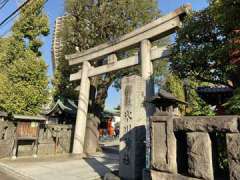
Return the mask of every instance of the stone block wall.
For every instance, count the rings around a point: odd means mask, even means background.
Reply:
[[[161,178],[161,179],[166,180],[170,179],[172,180],[185,179],[183,180],[198,179],[211,180],[220,178],[234,180],[240,179],[240,144],[239,121],[239,116],[225,116],[203,117],[174,117],[171,113],[161,112],[163,113],[157,112],[151,119],[151,157],[152,155],[151,164],[151,176],[153,180]],[[215,133],[224,135],[226,144],[223,143],[221,146],[225,146],[228,162],[228,177],[220,177],[217,173],[215,162],[216,153],[215,140],[211,135]]]
[[[39,137],[38,154],[46,155],[47,154],[54,154],[65,153],[69,153],[71,152],[72,136],[72,126],[70,125],[50,124],[43,127],[41,128],[39,133]]]
[[[229,167],[229,172],[231,180],[235,180],[240,179],[240,134],[238,133],[228,133],[226,137],[227,141],[228,159]]]
[[[7,157],[5,156],[10,156],[13,148],[14,143],[15,131],[15,126],[12,122],[8,121],[0,121],[0,158]]]
[[[72,125],[48,124],[50,125],[42,125],[41,124],[39,133],[38,150],[38,155],[46,155],[55,154],[70,153],[71,151],[71,147],[73,134],[73,130]],[[15,125],[12,121],[0,121],[0,158],[2,158],[7,157],[12,155],[12,153],[14,142],[16,126]],[[18,156],[31,156],[33,148],[32,143],[31,141],[27,141],[23,140],[25,141],[20,141],[18,144]]]

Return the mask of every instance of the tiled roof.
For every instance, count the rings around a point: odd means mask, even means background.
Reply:
[[[47,119],[43,116],[37,115],[39,116],[32,116],[24,115],[20,115],[14,114],[13,117],[15,120],[28,120],[32,121],[30,120],[42,121],[46,121]]]
[[[186,104],[186,102],[180,100],[176,97],[170,93],[162,89],[160,89],[157,95],[152,97],[151,99],[151,103],[152,101],[153,103],[157,101],[159,102],[162,101],[162,103],[167,101],[169,101],[182,104]]]
[[[220,93],[233,92],[233,89],[229,87],[224,86],[216,87],[212,87],[206,86],[204,87],[198,87],[196,91],[200,93]]]

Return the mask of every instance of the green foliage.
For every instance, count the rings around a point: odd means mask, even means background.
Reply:
[[[168,59],[162,59],[159,61],[153,61],[153,74],[155,82],[155,86],[156,84],[158,88],[162,88],[161,87],[165,82],[165,80],[169,73],[169,64]]]
[[[65,28],[63,32],[64,38],[64,42],[65,46],[70,46],[69,50],[73,52],[75,51],[75,46],[78,46],[80,51],[85,50],[92,47],[109,40],[114,40],[120,36],[129,32],[136,28],[141,26],[159,17],[159,11],[157,5],[154,1],[142,0],[136,0],[132,1],[126,0],[103,0],[94,2],[90,0],[66,0],[66,11],[69,15],[69,18],[66,18],[65,23]]]
[[[240,48],[239,44],[240,32],[236,32],[240,30],[240,13],[239,15],[240,9],[240,0],[211,0],[210,3],[211,11],[216,21],[217,22],[222,26],[224,30],[228,35],[229,42],[233,42],[231,43],[230,44],[232,49],[231,50],[235,49],[235,52],[238,52]],[[236,87],[238,88],[234,91],[234,96],[224,105],[228,114],[239,114],[240,112],[240,102],[239,104],[240,97],[240,93],[239,86],[240,88],[240,83],[238,83]],[[239,72],[240,72],[239,68],[240,66],[238,66],[238,68],[234,74],[232,76],[239,79]]]
[[[0,39],[0,109],[10,113],[33,114],[37,114],[41,111],[42,107],[48,100],[48,88],[47,71],[47,67],[43,59],[39,55],[38,50],[40,46],[33,43],[36,39],[38,41],[39,36],[46,35],[48,28],[47,24],[36,21],[37,20],[41,20],[42,15],[45,20],[45,15],[41,14],[42,10],[40,4],[43,5],[43,1],[38,0],[33,2],[22,11],[18,20],[14,25],[12,34],[9,37]],[[25,43],[29,41],[29,45]]]
[[[160,15],[156,1],[142,0],[136,0],[132,1],[126,0],[103,0],[99,1],[83,0],[67,0],[65,4],[67,16],[64,21],[64,27],[62,32],[63,42],[63,55],[74,53],[76,52],[75,47],[79,47],[79,50],[82,51],[108,41],[114,41],[122,35],[134,30],[134,29],[152,21],[160,16]],[[95,88],[96,92],[95,103],[96,101],[95,107],[99,107],[104,108],[105,100],[107,96],[107,91],[111,84],[118,81],[123,75],[127,75],[132,72],[137,73],[139,68],[131,68],[126,70],[108,73],[104,75],[92,78],[91,81],[92,88]],[[69,82],[69,75],[73,72],[77,70],[73,67],[69,67],[67,61],[62,57],[59,62],[54,83],[56,88],[56,97],[60,96],[77,99],[74,89],[79,82]],[[131,55],[133,51],[117,54],[119,59]],[[93,67],[97,65],[96,63],[92,63]],[[103,63],[101,60],[99,64]],[[115,84],[119,86],[119,83]]]
[[[182,82],[180,78],[175,75],[171,74],[170,74],[166,77],[165,88],[166,90],[171,93],[176,97],[177,97],[178,100],[185,101],[185,95],[183,81]],[[186,112],[184,112],[185,108],[185,105],[179,105],[180,112],[183,114]]]
[[[171,69],[182,78],[191,77],[200,81],[202,81],[220,84],[229,85],[228,80],[236,81],[236,77],[231,77],[231,75],[235,70],[236,66],[230,65],[228,57],[229,48],[228,45],[228,40],[227,36],[220,25],[217,24],[211,14],[209,8],[199,12],[194,12],[188,16],[185,20],[182,28],[178,31],[177,36],[176,43],[172,49],[172,60]]]
[[[45,15],[43,11],[43,7],[45,0],[35,0],[28,5],[27,8],[23,8],[21,11],[21,15],[18,20],[14,25],[12,31],[13,29],[13,36],[14,36],[18,39],[22,40],[24,39],[27,43],[29,48],[40,56],[41,54],[38,49],[42,46],[42,42],[40,39],[40,35],[46,36],[49,32],[48,22],[48,18],[47,15]]]
[[[238,40],[240,35],[235,30],[239,30],[240,24],[240,18],[239,14],[240,8],[240,0],[210,0],[210,4],[208,8],[198,12],[194,12],[186,18],[181,29],[177,33],[177,39],[175,44],[172,49],[172,60],[171,67],[172,71],[182,78],[186,78],[188,77],[196,79],[200,81],[209,82],[215,84],[220,84],[229,86],[235,88],[239,87],[240,85],[239,66],[230,64],[230,55],[234,49],[236,53],[239,48]],[[238,92],[225,106],[229,109],[229,113],[238,113]]]
[[[239,15],[240,9],[240,0],[211,0],[210,3],[210,7],[213,15],[216,21],[223,26],[225,31],[229,33],[233,30],[238,29],[239,29],[240,25],[240,13]]]
[[[188,106],[186,114],[188,115],[197,116],[214,116],[215,114],[215,113],[207,103],[200,98],[196,91],[196,88],[200,86],[206,86],[209,84],[207,83],[202,82],[198,82],[195,80],[189,80],[189,85],[187,92],[188,90],[188,96],[187,98]]]
[[[229,114],[234,114],[239,115],[240,113],[240,88],[237,88],[234,92],[234,96],[228,100],[228,102],[223,105],[226,107],[228,115]]]
[[[206,116],[210,116],[214,115],[214,113],[210,106],[205,103],[198,95],[195,89],[199,86],[207,85],[205,84],[207,83],[201,83],[191,80],[187,80],[189,84],[185,85],[184,86],[184,82],[177,76],[173,74],[169,74],[166,79],[166,80],[165,84],[163,88],[167,90],[167,91],[171,93],[181,101],[185,101],[189,104],[185,107],[185,105],[180,105],[179,108],[181,113],[186,115],[197,116],[205,115]]]
[[[170,74],[166,79],[166,83],[165,85],[168,91],[174,95],[174,96],[178,97],[179,100],[184,101],[185,101],[184,86],[183,81],[176,76],[177,75]]]

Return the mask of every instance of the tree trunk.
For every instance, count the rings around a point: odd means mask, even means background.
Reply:
[[[114,74],[109,73],[101,77],[95,77],[91,78],[90,94],[89,99],[89,106],[87,126],[85,140],[85,145],[84,150],[85,148],[85,153],[91,153],[89,154],[96,152],[100,147],[98,143],[97,145],[99,135],[98,130],[98,125],[101,121],[103,117],[103,113],[104,109],[105,101],[107,97],[108,88],[112,83],[114,78]]]

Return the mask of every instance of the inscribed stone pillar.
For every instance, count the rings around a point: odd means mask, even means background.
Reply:
[[[240,178],[240,134],[238,133],[234,133],[232,134],[227,134],[226,137],[227,146],[228,156],[229,170],[230,180],[239,180]]]
[[[80,88],[78,104],[77,115],[75,127],[74,141],[73,144],[73,153],[75,154],[79,154],[83,153],[84,149],[84,143],[86,127],[87,114],[88,110],[89,96],[90,85],[90,81],[88,77],[88,71],[90,67],[90,66],[89,62],[83,62],[82,71],[81,81]]]
[[[144,105],[144,101],[146,93],[146,84],[144,80],[140,77],[136,75],[132,75],[134,76],[124,77],[121,82],[121,110],[120,133],[120,162],[119,173],[121,178],[126,179],[141,179],[142,171],[145,167],[145,147],[146,129],[145,129],[147,119],[146,110]]]
[[[188,159],[188,173],[192,176],[197,178],[201,178],[207,180],[213,180],[213,171],[212,154],[212,150],[211,141],[208,133],[197,132],[193,132],[191,133],[187,133],[187,143],[188,149],[187,147]]]

